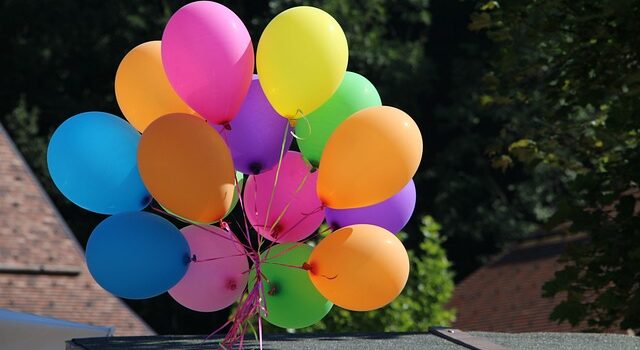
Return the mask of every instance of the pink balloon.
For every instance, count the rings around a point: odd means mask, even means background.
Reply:
[[[280,243],[299,241],[311,235],[321,224],[324,219],[324,213],[321,202],[317,196],[315,188],[317,180],[317,172],[311,172],[311,166],[305,162],[300,153],[289,150],[283,158],[277,184],[274,191],[274,182],[277,170],[277,166],[269,171],[256,175],[249,176],[246,183],[243,197],[247,218],[258,233],[270,240]],[[269,205],[273,189],[273,199],[269,210]]]
[[[170,82],[177,94],[193,109],[212,123],[225,124],[232,120],[238,112],[250,86],[254,65],[254,52],[250,36],[242,21],[233,11],[218,3],[207,1],[198,1],[184,6],[173,15],[168,22],[163,33],[161,48],[163,66]]]
[[[201,227],[196,225],[191,225],[181,229],[182,233],[187,240],[192,254],[196,256],[197,262],[191,262],[186,274],[179,283],[169,290],[169,294],[180,304],[192,310],[203,312],[212,312],[226,308],[238,300],[244,291],[248,280],[248,263],[245,250],[233,233],[214,226]]]

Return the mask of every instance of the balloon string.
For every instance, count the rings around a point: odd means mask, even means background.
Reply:
[[[221,344],[224,346],[227,345],[231,345],[239,343],[240,348],[242,348],[243,341],[247,330],[245,326],[249,319],[255,315],[260,316],[261,305],[263,300],[261,292],[262,286],[262,273],[256,273],[256,282],[253,288],[249,291],[245,300],[241,302],[231,321],[232,326],[223,340]],[[259,260],[255,266],[257,271],[261,270]]]
[[[327,279],[332,280],[338,277],[338,275],[328,276],[323,274],[319,274],[312,272],[312,268],[309,264],[305,262],[302,266],[298,266],[273,262],[268,263],[271,264],[278,265],[280,266],[297,269],[305,271],[309,271],[311,273],[322,277]]]
[[[274,222],[269,231],[270,236],[273,228],[277,225],[284,215],[293,201],[304,185],[310,173],[309,171],[303,178],[289,201],[285,206],[275,222]],[[293,226],[277,237],[270,243],[268,249],[269,249],[284,237],[294,228],[300,223],[308,217],[306,214],[302,214],[306,216],[296,222]],[[321,206],[310,213],[309,215],[315,214],[318,210],[324,208]],[[271,250],[267,250],[265,254],[265,259],[268,259],[270,251]]]
[[[200,224],[182,219],[182,218],[175,215],[166,211],[151,205],[151,209],[157,212],[165,214],[184,223],[187,223],[198,227],[208,232],[216,235],[221,238],[228,240],[241,245],[246,248],[251,248],[236,240],[238,239],[228,237],[210,229],[209,226]]]
[[[263,350],[263,342],[262,325],[262,316],[261,318],[258,314],[258,322],[259,340],[259,349],[262,350]]]
[[[271,256],[264,259],[263,262],[269,262],[270,259],[275,259],[287,253],[293,249],[314,239],[318,236],[332,229],[330,228],[332,227],[328,227],[320,231],[316,232],[311,235],[308,237],[302,240],[294,242],[292,245],[274,255]]]
[[[302,213],[303,217],[298,220],[297,222],[290,227],[280,236],[278,238],[284,237],[285,235],[294,229],[303,222],[314,214],[318,213],[324,209],[324,206],[321,206],[308,213]]]
[[[303,187],[309,176],[312,172],[307,172],[294,192],[290,199],[269,229],[268,234],[271,235],[274,228],[280,221]],[[268,249],[272,247],[276,242],[281,240],[286,234],[290,232],[292,228],[298,225],[300,221],[306,219],[306,216],[298,222],[291,228],[284,232],[284,234],[280,235],[273,240],[269,245]],[[269,250],[267,251],[265,259],[268,258]]]
[[[243,246],[246,249],[252,250],[252,248],[244,244],[238,240],[235,236],[231,230],[227,231],[233,234],[229,237],[218,232],[210,228],[209,226],[205,225],[195,225],[202,229],[221,238],[225,239],[234,243],[235,244],[239,244]]]
[[[311,127],[311,125],[306,116],[302,111],[303,110],[298,109],[296,113],[297,116],[298,112],[301,116],[302,117],[298,118],[304,120],[307,126],[308,132],[308,134],[304,137],[299,136],[295,133],[295,129],[290,131],[291,135],[298,140],[304,140],[309,137],[310,137],[312,132]]]
[[[284,206],[281,212],[273,223],[269,229],[268,234],[271,235],[275,226],[279,223],[284,216],[295,199],[303,187],[310,173],[308,171],[302,179],[300,183],[297,187],[287,204]],[[282,237],[273,237],[277,239],[276,240]]]
[[[205,262],[216,261],[222,259],[233,257],[238,257],[243,256],[248,257],[250,253],[239,253],[241,254],[236,254],[232,255],[209,258],[201,259],[199,258],[194,254],[191,261],[195,263],[200,263]]]
[[[238,184],[237,177],[234,176],[234,180],[236,184],[236,188],[238,192],[238,202],[240,203],[245,229],[243,232],[246,238],[251,250],[255,251],[252,241],[250,237],[250,231],[248,222],[247,217],[245,214],[246,209],[244,205],[243,196],[244,192],[243,190],[241,191]],[[238,226],[240,226],[239,223]],[[259,246],[258,249],[259,251]]]
[[[287,264],[280,263],[274,262],[265,262],[265,264],[271,264],[285,267],[292,268],[296,269],[303,270],[307,271],[309,269],[304,268],[303,266],[299,266]]]
[[[266,213],[265,218],[264,227],[267,227],[268,219],[269,219],[270,211],[272,206],[279,177],[285,149],[287,136],[289,129],[289,125],[286,125],[283,136],[280,152],[278,164],[276,170],[274,182],[271,192],[270,199],[268,204]],[[262,242],[263,241],[259,239],[258,249],[260,249]]]
[[[257,198],[258,188],[258,183],[257,178],[254,177],[254,182],[253,180],[254,185],[254,189],[253,193],[254,199],[253,197],[254,203],[254,213],[257,218],[258,214],[258,202]]]

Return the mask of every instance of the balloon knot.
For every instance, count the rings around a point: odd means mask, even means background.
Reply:
[[[289,125],[293,128],[295,128],[297,124],[297,120],[292,118],[288,119],[289,121]]]
[[[277,294],[279,290],[278,291],[278,286],[274,283],[272,283],[267,293],[272,296],[276,295]]]
[[[232,232],[231,231],[230,227],[228,223],[224,221],[221,221],[220,223],[220,227],[224,230],[228,232]]]
[[[261,164],[257,162],[254,162],[249,164],[249,169],[253,175],[259,175],[262,169],[262,164]]]
[[[228,279],[226,283],[226,288],[233,291],[237,289],[237,284],[235,280],[233,279]]]
[[[193,254],[190,259],[191,262],[197,262],[197,258],[196,254]]]
[[[313,265],[306,262],[305,261],[302,265],[302,269],[308,271],[313,274],[315,274],[315,270]]]
[[[232,128],[229,122],[225,122],[225,123],[221,125],[223,126],[225,130],[227,130],[231,131],[232,129]]]

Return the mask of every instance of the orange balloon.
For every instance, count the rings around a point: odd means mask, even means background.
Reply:
[[[406,185],[416,172],[422,157],[423,146],[420,130],[411,117],[397,108],[386,106],[377,106],[364,109],[355,113],[338,126],[329,139],[321,157],[317,186],[318,196],[327,207],[338,209],[354,208],[373,205],[389,198],[398,192]]]
[[[142,135],[138,148],[138,164],[141,177],[147,188],[160,205],[176,215],[197,223],[210,223],[222,219],[231,206],[234,194],[234,186],[235,172],[230,152],[220,135],[204,120],[188,114],[172,114],[160,118],[150,124]]]
[[[359,224],[342,228],[330,234],[315,247],[309,258],[310,269],[308,273],[314,285],[323,296],[342,308],[355,311],[370,311],[384,306],[394,300],[402,291],[407,281],[409,273],[409,261],[407,252],[400,240],[392,233],[380,227],[366,224]]]
[[[129,122],[142,133],[150,123],[162,116],[173,113],[185,113],[199,116],[187,104],[180,99],[171,86],[164,71],[161,58],[161,41],[150,41],[137,46],[126,55],[121,62],[116,73],[115,82],[115,93],[118,104],[122,112]]]

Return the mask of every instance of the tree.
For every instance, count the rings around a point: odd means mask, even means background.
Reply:
[[[494,165],[506,168],[522,166],[529,173],[546,174],[553,186],[557,201],[554,215],[546,222],[550,227],[563,222],[571,222],[570,232],[589,234],[587,242],[568,251],[561,261],[565,265],[544,287],[544,296],[563,295],[563,300],[553,311],[551,319],[597,330],[616,328],[640,330],[640,222],[637,206],[640,159],[638,143],[640,100],[640,39],[637,34],[636,20],[640,12],[640,0],[576,1],[541,0],[504,2],[480,1],[469,28],[485,31],[497,46],[489,69],[485,74],[484,104],[494,112],[510,116],[492,150]]]

